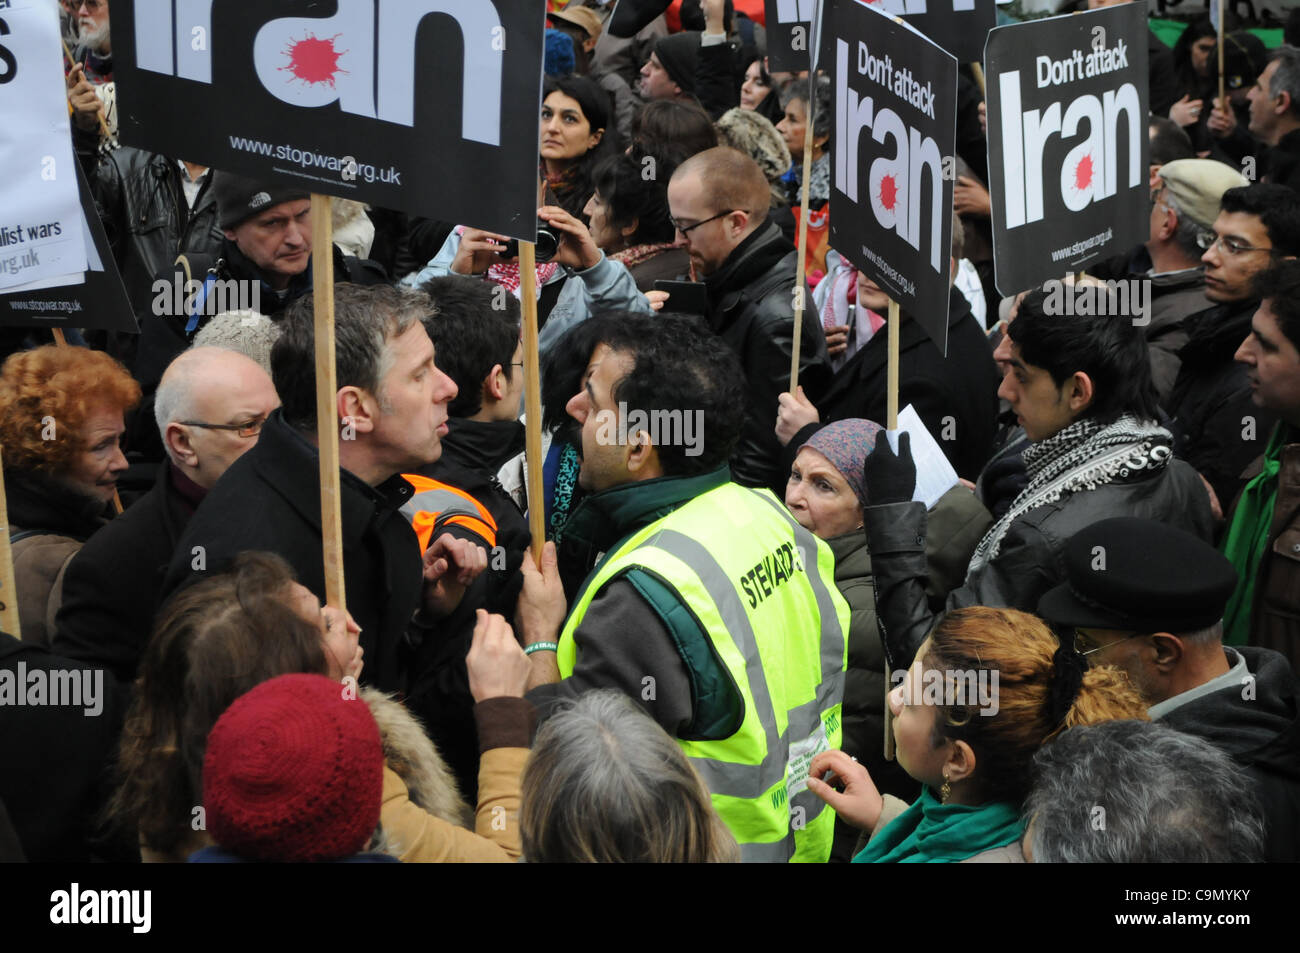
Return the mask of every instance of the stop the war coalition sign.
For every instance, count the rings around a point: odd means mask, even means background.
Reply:
[[[266,180],[482,227],[532,241],[535,236],[538,173],[537,158],[544,4],[530,0],[112,0],[111,15],[121,134],[133,146]]]
[[[1080,14],[999,28],[991,32],[986,49],[989,167],[991,184],[996,282],[1001,293],[1014,294],[1124,251],[1149,238],[1147,102],[1148,98],[1147,26],[1145,4],[1128,4]]]
[[[832,168],[830,244],[880,286],[923,327],[941,350],[946,351],[954,177],[944,173],[951,168],[955,141],[956,59],[912,28],[853,0],[836,0],[827,7],[822,64],[832,72],[835,114]]]

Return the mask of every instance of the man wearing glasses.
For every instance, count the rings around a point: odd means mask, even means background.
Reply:
[[[1178,352],[1182,362],[1174,387],[1164,409],[1173,418],[1169,428],[1175,436],[1175,453],[1194,467],[1213,490],[1224,511],[1242,487],[1241,473],[1262,451],[1275,417],[1253,405],[1245,368],[1233,360],[1234,353],[1250,331],[1251,318],[1259,304],[1251,287],[1256,277],[1280,259],[1300,255],[1300,195],[1287,187],[1265,183],[1226,190],[1213,228],[1201,235],[1206,286],[1205,295],[1212,306],[1187,318],[1188,343]]]
[[[1221,747],[1254,782],[1265,813],[1267,860],[1300,860],[1300,725],[1293,702],[1299,685],[1286,657],[1270,649],[1223,645],[1225,608],[1239,580],[1232,564],[1204,541],[1159,521],[1112,517],[1076,532],[1063,549],[1066,581],[1046,593],[1038,604],[1038,613],[1074,643],[1091,667],[1113,666],[1123,670],[1148,703],[1150,718]]]
[[[1185,318],[1206,308],[1201,237],[1212,229],[1225,190],[1250,184],[1232,167],[1214,160],[1189,158],[1164,163],[1156,171],[1151,197],[1150,233],[1145,248],[1151,259],[1151,271],[1134,277],[1151,281],[1149,324],[1145,329],[1151,356],[1152,376],[1161,404],[1167,403],[1180,367],[1178,352],[1187,341]]]
[[[687,248],[694,276],[705,283],[707,298],[706,322],[737,354],[745,371],[748,395],[746,425],[730,463],[735,482],[745,486],[768,487],[781,494],[789,474],[781,470],[781,449],[771,425],[777,414],[779,395],[788,389],[793,347],[793,319],[797,251],[768,217],[771,194],[767,180],[754,159],[731,148],[719,147],[696,154],[676,169],[668,186],[668,200],[679,246]],[[830,376],[825,337],[806,289],[799,289],[808,310],[802,325],[800,352],[800,384],[815,404]]]
[[[132,682],[157,609],[163,576],[183,529],[204,497],[235,460],[257,444],[263,423],[280,402],[268,373],[244,354],[220,348],[202,347],[187,350],[174,360],[163,375],[154,406],[157,424],[168,458],[151,489],[93,537],[69,564],[64,576],[62,606],[57,617],[55,637],[59,653],[110,670],[123,685]]]

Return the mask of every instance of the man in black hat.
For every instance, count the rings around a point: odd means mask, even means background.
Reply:
[[[695,102],[696,72],[700,47],[700,33],[692,31],[671,34],[657,41],[652,52],[640,72],[639,92],[644,100],[668,99]]]
[[[1227,559],[1197,537],[1157,521],[1122,517],[1102,520],[1077,532],[1064,547],[1065,582],[1046,592],[1038,604],[1038,614],[1066,632],[1072,631],[1076,649],[1093,665],[1109,665],[1123,669],[1150,705],[1150,717],[1223,748],[1254,780],[1267,818],[1269,860],[1300,860],[1300,716],[1297,711],[1297,680],[1285,657],[1268,649],[1222,644],[1224,609],[1237,583],[1237,573]]]
[[[217,253],[181,255],[155,278],[151,306],[140,315],[140,340],[132,371],[146,395],[139,414],[141,426],[128,431],[128,449],[141,451],[147,459],[160,460],[164,457],[151,421],[152,395],[167,365],[192,342],[195,335],[216,313],[247,308],[276,318],[289,304],[312,291],[312,242],[310,194],[304,189],[260,182],[218,170],[211,182],[224,239]],[[388,277],[377,263],[345,255],[334,247],[334,280],[367,285],[386,282]]]

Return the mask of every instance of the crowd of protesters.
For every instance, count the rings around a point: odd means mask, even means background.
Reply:
[[[508,235],[334,199],[334,300],[344,606],[327,604],[319,470],[310,194],[117,144],[109,0],[61,0],[72,133],[140,333],[0,331],[0,431],[20,633],[0,633],[0,860],[133,861],[1187,862],[1300,860],[1300,20],[1298,10],[1277,49],[1230,22],[1221,101],[1216,30],[1194,15],[1172,49],[1150,35],[1150,234],[1146,242],[1068,281],[1102,301],[1099,318],[1060,313],[1048,289],[994,289],[982,77],[961,67],[946,355],[905,310],[899,328],[899,406],[911,405],[959,480],[928,501],[919,488],[937,462],[911,434],[886,435],[888,296],[829,239],[833,98],[827,78],[771,71],[757,0],[622,1],[646,23],[629,39],[608,33],[610,3],[550,0],[539,132],[536,289],[541,380],[525,376],[520,261]],[[541,389],[541,459],[527,459],[523,404],[528,387]],[[250,289],[256,310],[216,309],[205,296],[225,281]],[[797,225],[807,220],[806,289],[798,288]],[[796,333],[793,303],[807,289],[808,313]],[[528,469],[541,470],[542,498],[529,497]],[[1123,281],[1143,284],[1150,296],[1119,296]],[[157,285],[200,287],[182,302]]]

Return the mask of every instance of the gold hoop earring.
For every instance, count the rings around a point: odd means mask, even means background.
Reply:
[[[941,803],[946,803],[951,795],[951,784],[950,784],[947,771],[945,770],[943,774],[943,783],[940,790],[940,797]]]

